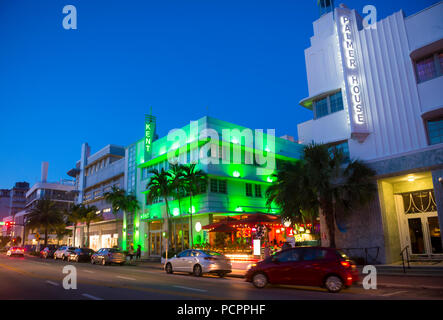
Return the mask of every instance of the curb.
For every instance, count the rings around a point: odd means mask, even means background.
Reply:
[[[384,283],[378,284],[377,282],[377,288],[389,288],[408,289],[418,289],[437,290],[443,290],[443,287],[438,287],[422,285],[410,285],[396,284]],[[362,282],[358,282],[357,285],[362,286]]]

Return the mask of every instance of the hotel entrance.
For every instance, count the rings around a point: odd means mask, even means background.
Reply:
[[[426,191],[414,192],[402,195],[404,204],[403,206],[407,221],[408,231],[406,235],[410,249],[411,254],[416,255],[428,255],[443,254],[441,238],[441,233],[439,225],[438,215],[436,211],[436,207],[433,190]]]
[[[442,242],[434,190],[430,173],[422,173],[411,175],[387,179],[391,184],[395,203],[395,207],[399,229],[399,238],[401,245],[401,249],[408,247],[409,254],[418,258],[443,258],[443,253]]]
[[[152,221],[150,222],[149,223],[149,236],[148,238],[149,242],[147,247],[149,248],[149,255],[152,256],[160,256],[162,252],[162,222],[160,221]]]

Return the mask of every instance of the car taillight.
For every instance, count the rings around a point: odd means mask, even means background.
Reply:
[[[347,261],[342,261],[340,262],[343,267],[347,268],[351,267],[351,263]]]

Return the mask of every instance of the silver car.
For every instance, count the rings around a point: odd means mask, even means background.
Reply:
[[[76,248],[75,247],[63,246],[59,248],[54,252],[54,260],[61,259],[66,261],[71,252],[74,252]]]
[[[225,256],[217,252],[191,249],[189,250],[185,250],[168,260],[165,266],[165,271],[170,274],[174,272],[186,272],[191,273],[197,276],[208,273],[216,274],[221,277],[225,276],[228,273],[232,273],[232,268],[231,261]]]

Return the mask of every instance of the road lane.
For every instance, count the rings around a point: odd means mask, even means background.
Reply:
[[[19,276],[23,279],[29,279],[29,284],[21,282],[12,292],[11,299],[21,299],[20,292],[21,285],[26,294],[24,299],[28,299],[28,292],[31,286],[33,291],[41,292],[39,299],[162,299],[201,299],[246,300],[250,299],[259,300],[275,300],[328,299],[401,299],[405,297],[415,299],[421,296],[411,290],[384,290],[368,291],[361,288],[353,288],[345,290],[338,294],[331,294],[320,288],[305,288],[286,286],[273,286],[260,290],[247,283],[243,279],[227,278],[205,277],[196,278],[186,274],[166,274],[163,270],[150,269],[133,266],[106,266],[92,265],[88,263],[69,263],[51,260],[42,260],[34,257],[16,258],[11,258],[0,255],[0,272],[3,280],[11,287],[11,279],[4,277],[4,273],[11,274],[15,273],[15,277]],[[76,267],[78,279],[78,290],[64,290],[62,286],[63,276],[63,267],[69,264]],[[428,298],[442,298],[443,294],[427,292],[424,296]],[[65,293],[54,297],[54,289]],[[48,281],[59,284],[58,288],[52,285]],[[30,295],[29,299],[36,299],[35,295]]]

